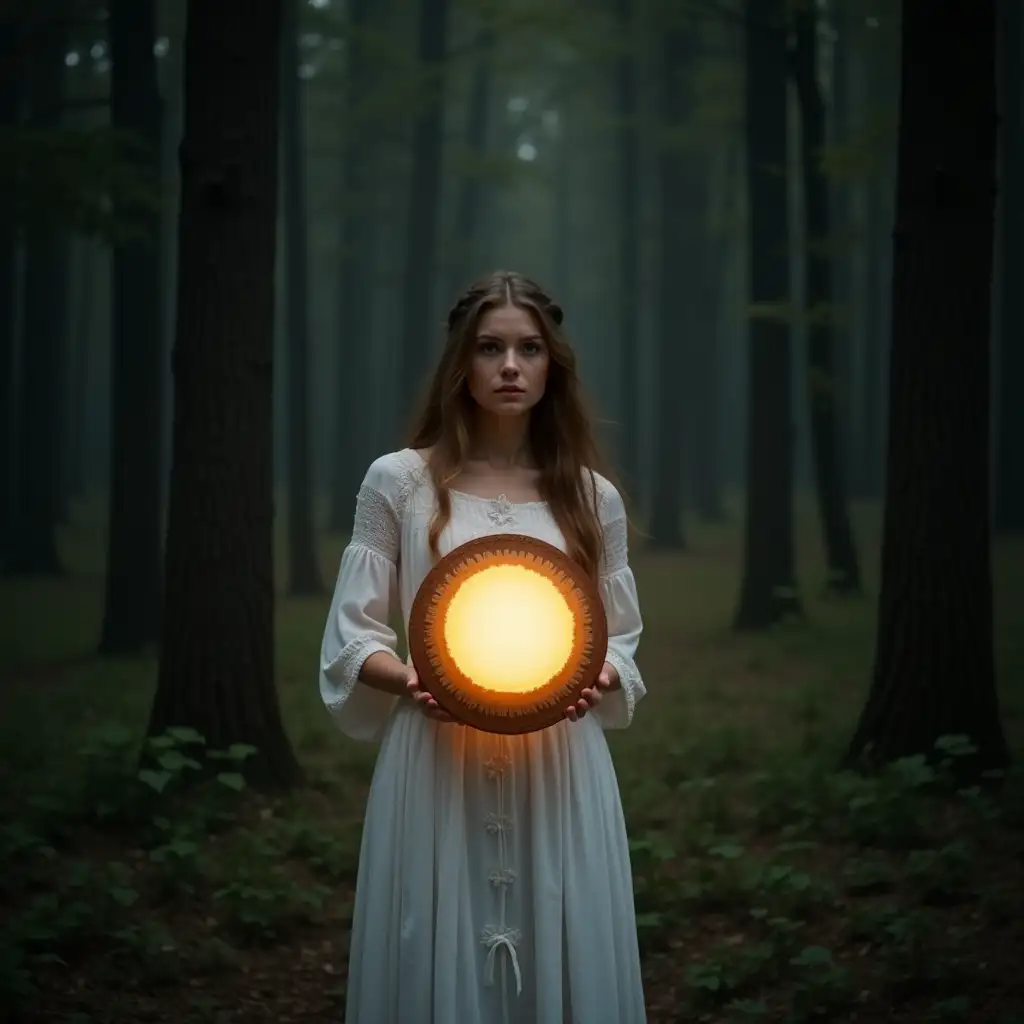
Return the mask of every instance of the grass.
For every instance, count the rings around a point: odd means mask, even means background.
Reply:
[[[630,730],[610,735],[630,831],[638,919],[651,1024],[678,1021],[958,1021],[1021,1024],[1024,987],[1017,962],[1024,924],[1024,781],[1014,768],[1000,794],[954,790],[942,773],[908,760],[877,780],[840,775],[833,770],[864,697],[873,655],[874,601],[826,601],[817,590],[824,576],[811,507],[800,505],[800,568],[808,617],[758,636],[737,636],[728,629],[739,579],[738,522],[695,531],[691,554],[634,556],[646,621],[641,660],[650,693]],[[183,731],[158,740],[159,769],[140,779],[134,766],[156,676],[153,659],[102,661],[92,655],[101,617],[101,521],[96,508],[82,507],[61,540],[70,573],[64,580],[0,583],[0,744],[3,872],[0,882],[0,999],[26,1021],[335,1022],[342,1016],[348,932],[362,812],[376,750],[343,740],[318,702],[315,662],[328,599],[281,599],[277,620],[278,677],[286,726],[311,784],[289,797],[264,798],[246,791],[237,767],[247,750],[221,751],[221,774],[183,796],[176,779],[192,770],[202,739]],[[1024,641],[1015,620],[1024,601],[1024,546],[1003,544],[995,554],[997,651],[1005,725],[1015,754],[1024,746]],[[874,509],[856,510],[870,588],[874,590],[878,524]],[[323,540],[324,580],[332,581],[342,539]]]

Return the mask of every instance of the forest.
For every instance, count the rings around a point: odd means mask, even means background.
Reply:
[[[320,640],[364,471],[378,455],[401,448],[443,342],[448,308],[477,276],[504,267],[539,280],[562,307],[605,452],[623,488],[645,629],[638,656],[649,692],[629,729],[608,734],[626,816],[649,1022],[1024,1022],[1024,834],[1024,2],[1017,0],[7,0],[0,4],[0,880],[0,999],[17,1022],[330,1022],[341,1021],[362,817],[377,750],[341,737],[315,690]]]

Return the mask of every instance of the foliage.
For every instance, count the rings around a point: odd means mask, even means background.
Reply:
[[[869,670],[873,618],[868,604],[809,603],[808,618],[759,637],[738,637],[721,631],[739,568],[733,525],[693,535],[702,554],[683,559],[635,557],[647,622],[644,668],[651,693],[630,731],[610,735],[628,820],[637,916],[651,1023],[683,1019],[713,1022],[895,1020],[908,1022],[1002,1020],[1021,990],[1015,959],[1024,907],[1024,774],[1018,769],[978,787],[958,789],[955,766],[971,749],[962,737],[945,738],[933,763],[911,757],[871,777],[835,770]],[[326,606],[288,599],[279,608],[280,681],[288,726],[311,781],[308,790],[275,799],[250,794],[234,769],[252,750],[212,751],[189,729],[141,743],[154,677],[152,664],[94,663],[48,669],[28,662],[6,686],[0,729],[6,779],[19,779],[25,790],[1,792],[0,855],[8,866],[0,890],[7,925],[0,946],[0,988],[7,1003],[67,1020],[73,1011],[108,1020],[178,1019],[243,1022],[271,1012],[278,1019],[333,1022],[340,1014],[363,805],[373,763],[374,748],[342,742],[308,681]],[[59,622],[54,658],[89,646],[100,604],[78,578],[21,590],[13,624],[30,639]],[[1024,550],[1007,550],[996,566],[1003,678],[1020,678],[1021,651],[1012,626]],[[1010,732],[1019,748],[1022,695],[1010,686],[1005,695]],[[323,544],[326,562],[335,561],[341,539]],[[8,664],[49,648],[34,642]],[[25,728],[47,715],[47,730]]]
[[[20,126],[0,128],[0,189],[17,197],[16,215],[22,226],[48,222],[113,242],[126,241],[139,236],[152,213],[160,208],[160,184],[140,169],[137,157],[141,144],[135,135],[104,126],[78,129],[44,129]]]

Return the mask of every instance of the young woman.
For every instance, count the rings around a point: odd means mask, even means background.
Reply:
[[[371,465],[358,495],[352,539],[343,556],[321,653],[321,695],[343,732],[354,739],[383,739],[368,800],[359,864],[348,980],[347,1024],[642,1024],[645,1016],[627,841],[615,773],[602,729],[627,727],[645,690],[634,660],[641,627],[635,582],[627,561],[627,518],[618,490],[596,471],[599,460],[579,392],[574,356],[561,333],[562,311],[533,282],[513,273],[497,273],[477,283],[456,304],[448,317],[448,339],[410,448],[383,456]],[[474,537],[499,532],[523,532],[560,547],[599,581],[610,629],[606,661],[596,683],[557,725],[522,736],[499,736],[456,724],[422,688],[412,667],[398,659],[389,614],[400,607],[406,625],[416,590],[437,558]]]

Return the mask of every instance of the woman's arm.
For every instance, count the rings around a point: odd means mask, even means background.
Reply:
[[[407,696],[410,677],[410,668],[388,651],[376,651],[364,661],[358,675],[358,681],[375,690],[394,696]]]

